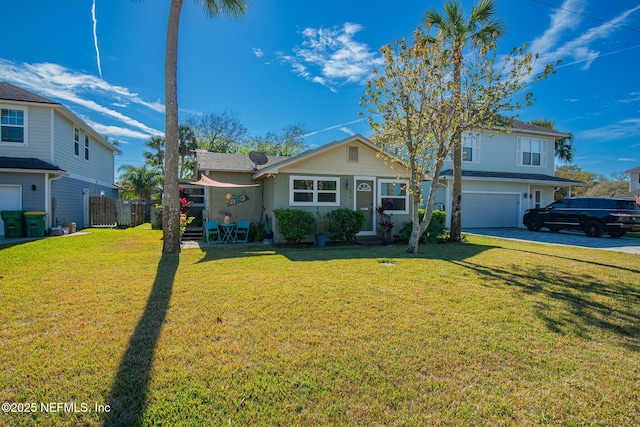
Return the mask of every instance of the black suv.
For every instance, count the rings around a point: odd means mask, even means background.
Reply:
[[[544,208],[530,209],[524,212],[523,223],[530,231],[539,231],[542,227],[546,227],[555,232],[565,229],[574,229],[583,230],[588,237],[599,237],[605,232],[614,237],[621,237],[628,231],[640,231],[640,207],[633,201],[623,199],[607,198],[592,198],[582,197],[580,198],[568,198],[559,200]]]

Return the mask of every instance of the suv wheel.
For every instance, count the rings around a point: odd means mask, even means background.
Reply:
[[[541,225],[541,220],[537,217],[530,217],[526,222],[526,226],[529,231],[538,231],[541,229],[542,223]]]
[[[599,221],[595,220],[591,220],[586,223],[586,224],[584,228],[585,234],[590,237],[600,237],[603,233],[603,228]]]

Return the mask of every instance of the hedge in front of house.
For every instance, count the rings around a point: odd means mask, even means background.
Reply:
[[[277,220],[278,230],[283,236],[288,243],[299,243],[304,237],[312,234],[314,229],[315,221],[313,214],[307,211],[298,209],[280,209],[274,209],[274,214]]]
[[[332,240],[345,240],[351,243],[355,242],[356,236],[361,230],[365,223],[365,216],[363,212],[349,209],[347,208],[342,208],[331,211],[328,215],[330,220],[329,230]]]

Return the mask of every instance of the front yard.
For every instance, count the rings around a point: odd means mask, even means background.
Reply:
[[[400,425],[640,425],[640,258],[634,255],[470,237],[468,244],[423,246],[418,257],[407,256],[402,245],[383,247],[275,248],[264,245],[184,250],[180,256],[161,256],[161,233],[144,227],[126,230],[90,230],[90,234],[46,239],[0,248],[0,401],[10,403],[1,407],[0,425]]]

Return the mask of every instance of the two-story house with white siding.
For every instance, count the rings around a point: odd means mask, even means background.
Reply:
[[[114,155],[120,151],[64,106],[59,103],[5,82],[0,82],[0,210],[42,211],[47,213],[47,227],[74,222],[79,229],[89,225],[89,196],[103,196],[117,198],[117,189],[114,184]],[[4,227],[0,218],[0,236],[4,234]]]
[[[553,202],[555,189],[562,187],[583,186],[580,182],[554,177],[555,139],[570,135],[519,121],[514,121],[509,132],[487,131],[465,134],[463,141],[462,192],[462,228],[493,227],[523,227],[522,218],[525,210],[536,207],[543,207]],[[439,207],[444,207],[447,213],[451,212],[453,175],[451,159],[446,159],[442,173],[445,183],[436,200]],[[450,215],[447,215],[447,225],[450,226]]]

